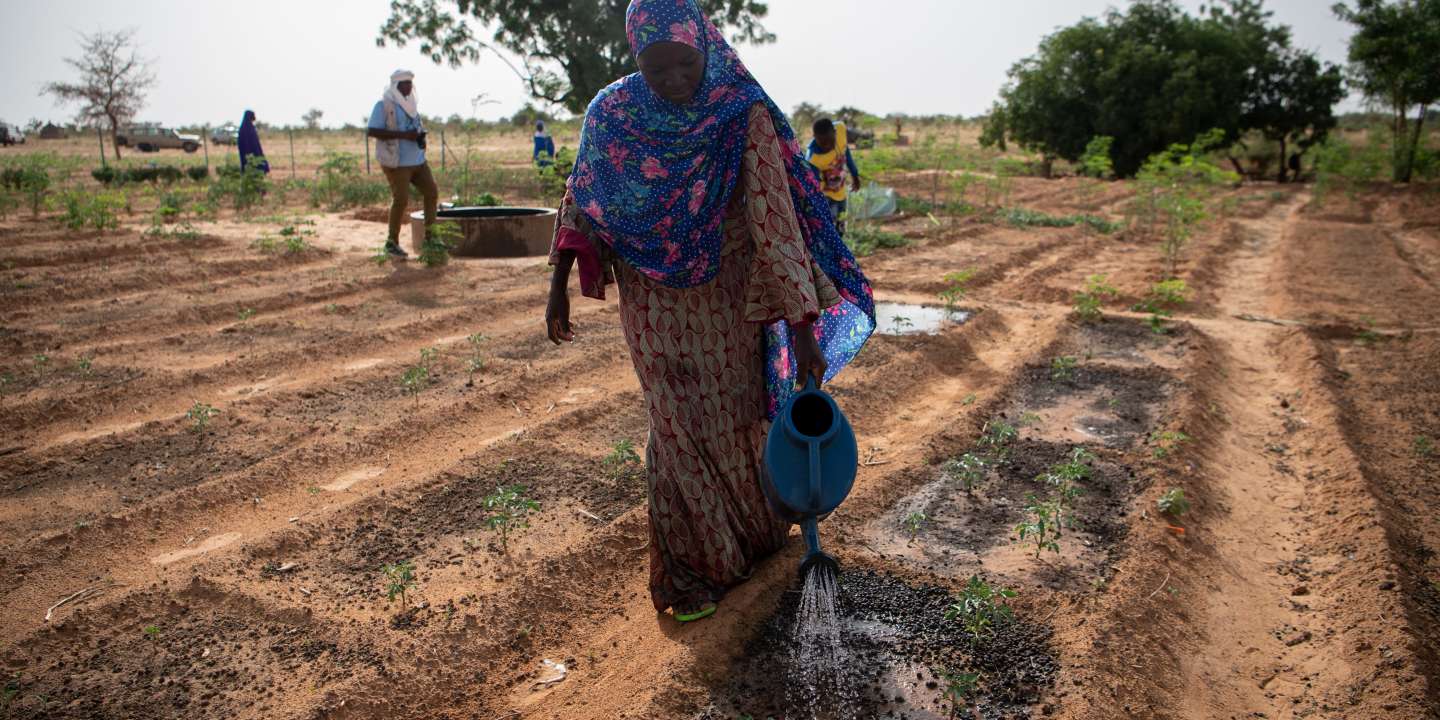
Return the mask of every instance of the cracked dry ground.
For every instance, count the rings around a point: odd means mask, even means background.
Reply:
[[[680,628],[648,604],[644,481],[601,462],[617,439],[644,440],[645,420],[613,305],[576,300],[580,342],[554,349],[540,335],[546,271],[542,260],[458,261],[441,270],[375,266],[365,259],[378,225],[334,215],[318,219],[316,249],[284,260],[256,255],[243,222],[208,223],[196,242],[146,240],[133,228],[101,236],[63,231],[53,220],[11,220],[0,226],[4,260],[0,546],[7,718],[675,718],[786,715],[786,623],[796,604],[798,538],[726,598],[715,618]],[[1163,272],[1156,244],[1070,228],[1015,228],[962,218],[900,219],[889,224],[915,242],[864,260],[882,301],[932,302],[946,272],[974,266],[969,321],[934,335],[879,335],[832,389],[855,424],[865,458],[853,495],[821,528],[843,565],[841,609],[855,654],[853,717],[946,717],[936,665],[982,669],[974,713],[986,718],[1435,718],[1440,556],[1440,217],[1423,194],[1381,190],[1316,206],[1304,189],[1236,190],[1234,210],[1195,238],[1178,273],[1195,292],[1163,336],[1128,309]],[[1078,446],[1096,456],[1075,530],[1039,562],[1012,540],[1024,497],[1040,473]],[[939,616],[947,599],[972,573],[1017,590],[1015,620],[974,651]],[[1071,181],[1022,180],[1015,201],[1051,212],[1120,212],[1128,191],[1118,183],[1098,195]],[[987,420],[1021,425],[1008,459],[969,492],[943,471],[944,462],[976,447]],[[486,526],[482,497],[510,482],[530,486],[542,509],[503,553]],[[1097,272],[1119,287],[1102,323],[1079,326],[1070,315],[1071,294]],[[382,591],[381,565],[411,559],[419,580],[404,614]],[[397,379],[426,346],[440,350],[428,390],[407,397]],[[1179,521],[1156,513],[1156,498],[1182,487],[1193,506]],[[485,368],[468,382],[468,334],[484,332]],[[198,401],[220,410],[199,433],[184,413]],[[1071,378],[1052,379],[1050,361],[1064,355],[1080,361]],[[543,658],[566,664],[564,681],[540,683]],[[903,520],[916,511],[929,519],[912,537]]]

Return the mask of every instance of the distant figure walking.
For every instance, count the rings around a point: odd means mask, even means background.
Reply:
[[[812,126],[813,138],[806,151],[806,157],[824,194],[829,200],[837,230],[843,237],[848,211],[848,189],[860,190],[860,175],[849,149],[846,125],[838,124],[827,118],[822,118],[815,121]],[[844,179],[847,169],[852,180],[849,189]]]
[[[435,217],[438,199],[438,189],[425,157],[425,131],[420,119],[412,72],[401,69],[393,73],[380,101],[374,105],[369,121],[367,135],[378,140],[376,154],[391,190],[392,200],[385,251],[393,258],[406,260],[407,254],[399,247],[399,232],[407,210],[410,186],[414,185],[423,195],[426,237]],[[416,240],[419,253],[425,238]]]
[[[268,163],[264,156],[256,127],[256,116],[253,110],[246,109],[237,135],[237,145],[240,158],[240,166],[242,171],[252,163],[263,172],[268,174],[270,170]]]
[[[532,161],[540,167],[545,167],[553,164],[555,153],[553,138],[548,134],[544,121],[536,121],[536,128],[533,138],[534,146]]]

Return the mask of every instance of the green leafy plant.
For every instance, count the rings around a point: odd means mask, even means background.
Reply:
[[[450,259],[449,252],[462,235],[457,223],[449,222],[437,222],[428,229],[418,257],[420,261],[428,267],[436,267],[446,265]]]
[[[601,462],[610,472],[614,479],[619,480],[641,465],[641,459],[636,449],[634,442],[627,438],[616,441],[611,447],[610,451]]]
[[[390,192],[387,183],[366,176],[362,173],[360,156],[352,153],[328,152],[317,170],[316,180],[310,187],[310,202],[315,207],[326,207],[332,211],[381,203],[389,198]]]
[[[1027,493],[1023,520],[1015,528],[1019,541],[1023,543],[1028,539],[1035,547],[1035,556],[1038,561],[1043,550],[1049,550],[1058,554],[1059,550],[1058,540],[1061,534],[1061,515],[1063,510],[1055,499],[1041,500],[1033,493]]]
[[[1157,458],[1162,458],[1166,457],[1184,443],[1190,440],[1189,436],[1180,431],[1157,431],[1152,432],[1149,437],[1153,456]]]
[[[473,333],[466,338],[471,354],[467,361],[467,369],[468,373],[467,386],[473,385],[475,374],[483,370],[485,366],[485,359],[482,353],[482,345],[488,341],[488,337],[481,333]]]
[[[1050,378],[1055,381],[1060,382],[1067,382],[1073,379],[1078,362],[1078,360],[1075,356],[1059,356],[1052,358],[1050,365]]]
[[[408,367],[403,373],[400,380],[402,391],[413,398],[418,408],[418,395],[430,386],[431,365],[438,356],[438,352],[433,348],[421,348],[420,353],[420,361],[415,365]]]
[[[982,456],[967,452],[946,462],[944,466],[944,471],[951,476],[959,479],[965,492],[969,493],[984,480],[988,471],[986,461]]]
[[[924,512],[916,511],[906,515],[902,522],[912,541],[917,537],[918,533],[928,518]]]
[[[1217,128],[1202,134],[1189,144],[1176,144],[1150,157],[1137,175],[1137,201],[1132,205],[1133,215],[1132,228],[1142,224],[1146,233],[1152,232],[1157,221],[1164,225],[1160,236],[1161,252],[1167,267],[1166,277],[1174,277],[1181,254],[1198,224],[1210,216],[1217,187],[1240,180],[1235,173],[1223,170],[1209,159],[1209,152],[1224,145],[1225,132]]]
[[[228,200],[235,211],[244,211],[260,203],[271,187],[267,176],[258,163],[250,163],[242,170],[237,164],[228,163],[217,168],[217,180],[209,185],[207,195],[209,201],[217,205]]]
[[[1146,298],[1134,306],[1134,311],[1151,313],[1147,323],[1155,334],[1168,334],[1168,328],[1165,323],[1167,318],[1171,317],[1174,309],[1184,304],[1189,298],[1189,290],[1184,279],[1170,279],[1153,284]]]
[[[385,564],[381,568],[387,600],[392,602],[398,595],[401,599],[402,607],[409,607],[408,598],[408,592],[417,586],[414,563],[410,561],[402,561],[397,563]]]
[[[976,646],[987,636],[993,633],[995,624],[1013,619],[1013,612],[1004,601],[1016,596],[1016,592],[1010,589],[988,584],[976,575],[971,575],[957,601],[948,606],[944,614],[945,619],[951,621],[959,621],[970,636],[971,647]]]
[[[1415,455],[1426,458],[1436,456],[1436,448],[1432,439],[1424,435],[1415,437],[1413,445]]]
[[[186,417],[191,423],[191,428],[192,432],[199,433],[204,431],[212,418],[220,413],[218,409],[208,404],[201,403],[197,401],[192,406],[186,413]]]
[[[1162,513],[1178,518],[1188,512],[1190,504],[1181,488],[1170,488],[1157,499],[1157,509]]]
[[[83,191],[68,191],[61,196],[65,211],[61,221],[69,228],[75,230],[87,228],[99,230],[115,229],[119,227],[118,211],[126,206],[127,200],[123,195],[108,192],[94,193]]]
[[[902,235],[882,229],[870,222],[858,222],[850,225],[842,239],[856,257],[864,257],[874,254],[877,250],[902,248],[910,244],[910,240]]]
[[[508,552],[508,540],[510,533],[522,528],[529,527],[528,515],[537,511],[541,508],[537,501],[526,496],[527,488],[523,485],[516,484],[507,486],[498,486],[495,492],[485,498],[483,502],[485,509],[491,513],[485,522],[491,530],[499,533],[502,551]]]
[[[76,371],[80,373],[83,377],[90,377],[93,373],[92,367],[93,355],[82,355],[76,359],[75,363]]]
[[[1054,519],[1061,525],[1074,527],[1074,511],[1076,499],[1084,492],[1079,483],[1090,478],[1093,472],[1092,465],[1095,457],[1083,448],[1077,447],[1072,449],[1066,462],[1054,465],[1047,472],[1037,476],[1036,480],[1055,488],[1051,498],[1056,510]]]
[[[387,250],[385,245],[381,244],[369,257],[368,260],[379,266],[383,267],[392,259]]]
[[[245,323],[254,317],[256,311],[252,308],[240,308],[237,312],[237,317],[240,323]]]
[[[1103,316],[1101,309],[1105,300],[1114,298],[1118,294],[1118,290],[1107,283],[1107,276],[1100,274],[1088,276],[1085,288],[1074,295],[1074,311],[1077,318],[1084,323],[1092,323],[1101,320]]]
[[[46,353],[37,353],[32,356],[32,364],[34,372],[37,376],[42,376],[47,372],[51,358]]]
[[[892,331],[896,334],[903,334],[905,331],[914,327],[913,321],[907,317],[897,315],[892,318]]]
[[[939,293],[940,299],[944,302],[947,313],[954,314],[959,308],[959,304],[968,293],[967,286],[978,272],[976,268],[968,268],[947,274],[942,278],[947,287]]]
[[[936,674],[944,684],[943,695],[950,706],[949,711],[951,720],[958,720],[965,708],[969,707],[971,696],[977,691],[981,677],[980,673],[966,672],[955,672],[939,667]]]
[[[1001,420],[991,420],[983,427],[980,441],[988,450],[992,458],[1002,460],[1008,457],[1009,445],[1018,439],[1018,428]]]

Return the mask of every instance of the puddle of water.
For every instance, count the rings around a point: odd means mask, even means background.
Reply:
[[[238,540],[242,537],[241,533],[233,532],[210,537],[194,547],[189,547],[174,551],[152,558],[151,562],[158,565],[167,565],[191,557],[203,554],[230,544]]]
[[[950,312],[942,308],[916,304],[881,302],[875,304],[877,332],[884,335],[936,335],[948,326],[959,325],[968,320],[972,313],[965,311]]]
[[[384,469],[379,467],[364,467],[345,473],[332,482],[321,487],[325,490],[333,492],[344,491],[359,482],[375,478],[383,474]]]

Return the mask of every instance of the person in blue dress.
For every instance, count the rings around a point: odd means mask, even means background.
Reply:
[[[533,138],[534,149],[532,155],[532,161],[540,167],[546,167],[553,164],[555,153],[553,138],[548,134],[544,121],[537,121]]]
[[[263,152],[256,127],[256,116],[253,110],[246,109],[244,113],[240,127],[237,134],[237,145],[240,158],[240,166],[242,171],[252,163],[261,171],[268,174],[270,169]]]

